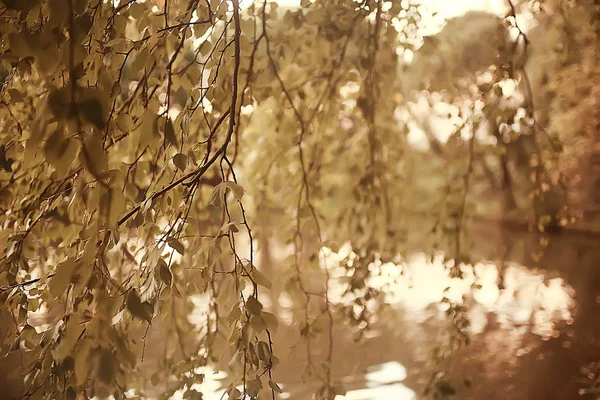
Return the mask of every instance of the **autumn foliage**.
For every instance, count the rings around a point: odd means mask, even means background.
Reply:
[[[297,9],[283,10],[275,3],[204,0],[0,0],[2,81],[0,88],[0,305],[11,326],[2,343],[3,353],[24,352],[28,361],[20,371],[27,397],[52,399],[157,394],[165,398],[181,388],[189,398],[202,398],[190,386],[202,379],[201,366],[216,365],[229,371],[226,390],[230,398],[275,398],[281,390],[272,374],[278,362],[272,336],[279,322],[270,308],[276,286],[294,301],[293,318],[307,344],[307,368],[320,383],[319,398],[331,398],[342,391],[331,378],[332,337],[328,354],[312,360],[310,342],[321,330],[326,338],[334,323],[347,323],[358,332],[368,329],[380,304],[382,294],[367,284],[374,261],[393,261],[413,248],[446,251],[454,276],[460,277],[459,262],[470,262],[468,222],[472,215],[488,212],[489,193],[511,173],[510,185],[501,189],[516,192],[514,206],[527,211],[537,227],[564,226],[576,213],[568,211],[565,184],[580,171],[580,152],[596,157],[573,142],[597,143],[599,118],[587,115],[597,106],[597,22],[576,7],[568,12],[582,19],[579,52],[550,71],[542,89],[554,97],[544,125],[539,127],[531,94],[523,87],[523,34],[504,34],[518,28],[513,12],[498,20],[501,37],[485,64],[473,63],[464,76],[428,99],[452,104],[451,132],[444,142],[429,136],[430,153],[413,150],[408,136],[413,118],[407,105],[420,94],[404,89],[401,78],[403,52],[418,52],[423,11],[415,1],[303,1]],[[329,301],[329,270],[322,267],[323,248],[335,249],[350,242],[355,256],[343,262],[346,302]],[[142,361],[152,329],[162,329],[161,358],[150,370]],[[282,265],[261,267],[258,255],[269,240],[288,254]],[[205,300],[204,322],[198,325],[188,321],[194,295]],[[513,98],[502,98],[505,81],[518,82]],[[512,144],[529,139],[523,164]],[[559,193],[558,205],[538,207],[537,199],[547,204],[546,193]],[[548,12],[559,13],[551,3]]]

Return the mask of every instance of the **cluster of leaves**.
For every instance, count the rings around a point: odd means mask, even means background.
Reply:
[[[252,253],[243,259],[236,244],[236,234],[251,235],[241,200],[244,192],[236,182],[228,150],[239,118],[243,76],[251,71],[249,53],[251,20],[241,16],[239,4],[214,1],[50,1],[2,2],[2,117],[3,171],[0,191],[2,200],[2,265],[0,274],[2,306],[14,316],[15,334],[4,350],[28,349],[30,362],[23,372],[28,397],[122,396],[128,389],[137,388],[140,395],[146,379],[167,395],[181,388],[193,395],[189,378],[200,379],[195,371],[217,357],[211,345],[218,333],[229,332],[230,357],[239,372],[231,375],[230,398],[237,398],[239,384],[248,395],[256,396],[264,384],[266,392],[280,389],[268,376],[276,361],[268,335],[277,323],[273,315],[262,311],[257,285],[269,283],[253,266]],[[138,365],[151,324],[168,326],[160,369],[145,377]],[[187,320],[192,294],[209,294],[210,306],[205,326],[197,333]],[[44,322],[36,324],[31,312],[46,310]]]

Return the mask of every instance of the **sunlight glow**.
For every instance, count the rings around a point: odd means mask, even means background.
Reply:
[[[572,319],[572,310],[575,304],[573,299],[574,291],[560,278],[546,279],[542,273],[515,263],[508,263],[503,266],[503,289],[498,288],[499,266],[493,263],[481,263],[461,266],[464,275],[462,279],[450,278],[448,267],[444,264],[442,255],[436,256],[431,263],[425,254],[418,254],[399,264],[377,262],[373,264],[373,276],[369,278],[368,286],[382,290],[385,294],[387,304],[410,311],[411,318],[417,322],[426,320],[430,315],[431,306],[442,312],[448,305],[441,303],[443,297],[456,304],[468,303],[471,318],[476,320],[471,329],[473,333],[479,333],[488,324],[484,322],[488,313],[494,313],[502,329],[523,325],[530,326],[531,332],[544,338],[550,337],[556,334],[555,323]],[[337,254],[326,248],[324,254],[323,266],[329,269],[332,277],[332,282],[329,289],[332,301],[345,303],[350,300],[339,283],[345,275],[345,269],[338,266],[351,250],[348,245],[344,245]]]

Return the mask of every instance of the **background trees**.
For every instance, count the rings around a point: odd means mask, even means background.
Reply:
[[[27,351],[23,375],[27,395],[51,398],[150,392],[157,391],[166,396],[183,387],[192,397],[191,383],[202,380],[202,367],[211,364],[230,369],[228,395],[273,396],[280,390],[271,372],[278,362],[270,334],[277,329],[276,291],[286,292],[295,305],[293,318],[307,347],[307,373],[320,381],[319,397],[330,398],[340,390],[331,377],[334,323],[350,323],[361,333],[368,327],[381,301],[381,292],[368,284],[375,262],[392,262],[414,250],[445,250],[453,276],[461,277],[459,263],[470,261],[468,222],[471,215],[503,215],[513,209],[528,211],[539,230],[562,227],[583,211],[593,213],[597,204],[597,91],[597,5],[584,1],[571,5],[556,1],[510,4],[506,19],[480,13],[452,21],[433,39],[421,37],[427,8],[412,2],[302,2],[300,7],[285,11],[275,3],[251,3],[190,0],[119,1],[73,0],[2,1],[1,18],[3,72],[0,145],[1,262],[0,279],[3,312],[14,324],[4,335],[4,351]],[[346,270],[344,289],[349,301],[331,303],[328,269],[322,267],[325,247],[334,251],[347,242],[355,253],[340,263]],[[152,369],[140,364],[151,333],[160,334],[161,356]],[[204,321],[193,325],[188,321],[192,298],[204,299]],[[322,332],[329,344],[325,355],[313,355],[311,340]],[[540,26],[527,32],[516,15],[530,10]],[[281,265],[269,265],[268,243],[286,255]],[[429,152],[418,152],[412,139],[416,131],[425,137]],[[463,342],[461,308],[454,308],[459,345]],[[479,36],[459,34],[465,20]]]

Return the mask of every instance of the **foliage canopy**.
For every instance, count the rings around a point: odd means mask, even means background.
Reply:
[[[512,39],[506,32],[517,28],[514,8],[505,19],[493,18],[497,45],[483,64],[475,62],[464,71],[451,70],[459,79],[438,85],[440,93],[426,95],[453,105],[448,118],[455,126],[444,144],[429,134],[431,153],[414,152],[409,141],[410,125],[417,121],[406,101],[411,98],[398,54],[414,50],[417,64],[422,39],[419,32],[425,9],[413,1],[302,1],[299,9],[283,11],[274,2],[255,2],[241,9],[239,1],[201,0],[2,0],[0,5],[1,59],[4,68],[0,97],[0,277],[2,309],[13,317],[15,335],[5,338],[5,351],[27,350],[32,361],[24,373],[28,396],[43,398],[123,395],[133,388],[137,396],[158,387],[164,399],[182,387],[189,398],[202,398],[190,385],[203,379],[199,368],[214,363],[230,368],[228,395],[273,398],[281,391],[270,372],[278,364],[270,334],[279,326],[275,315],[266,311],[263,293],[273,287],[267,272],[258,269],[257,251],[272,237],[289,255],[279,267],[283,285],[295,303],[295,318],[307,343],[310,374],[321,381],[320,398],[333,398],[338,389],[331,378],[332,337],[325,360],[312,361],[310,341],[320,328],[330,332],[334,321],[349,321],[360,331],[369,326],[382,294],[367,285],[374,261],[396,261],[417,245],[430,250],[443,250],[454,260],[453,274],[460,276],[459,262],[468,261],[467,219],[479,209],[473,203],[490,188],[488,163],[520,174],[511,190],[533,195],[536,220],[541,229],[566,222],[563,157],[575,171],[569,146],[557,132],[579,118],[566,102],[581,88],[598,97],[598,86],[559,84],[584,70],[593,83],[599,75],[593,45],[599,23],[586,17],[587,3],[566,10],[580,20],[575,37],[582,52],[544,78],[561,108],[545,129],[536,122],[535,111],[526,90],[506,96],[505,82],[521,82],[528,39],[521,34]],[[348,242],[355,253],[341,265],[348,270],[343,284],[350,301],[336,305],[328,300],[328,284],[314,284],[310,274],[330,275],[321,265],[323,246],[335,249]],[[139,367],[147,333],[161,323],[166,327],[165,354],[157,369],[147,372]],[[205,323],[193,326],[188,320],[194,295],[206,296]],[[533,138],[524,149],[525,161],[507,168],[513,143]],[[568,134],[587,141],[596,124]],[[35,325],[34,311],[47,314],[42,324]],[[407,75],[434,84],[432,76]]]

